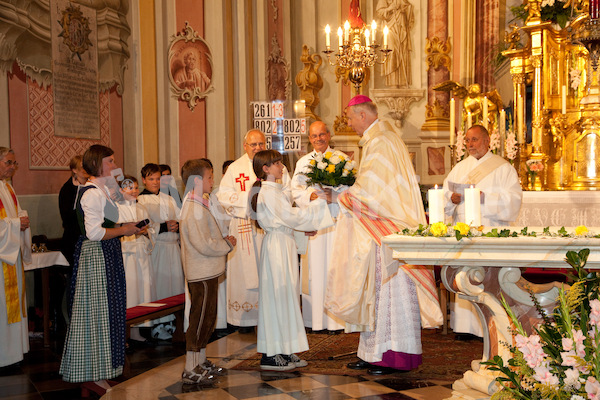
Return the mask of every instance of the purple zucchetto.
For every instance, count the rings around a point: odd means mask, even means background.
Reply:
[[[364,103],[371,102],[373,101],[368,97],[364,95],[356,95],[349,101],[348,106],[348,107]]]

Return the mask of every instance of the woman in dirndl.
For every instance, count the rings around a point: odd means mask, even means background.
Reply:
[[[77,214],[82,234],[76,245],[73,274],[70,289],[69,306],[71,317],[64,347],[60,370],[63,380],[76,383],[82,383],[82,395],[87,396],[91,390],[100,395],[111,389],[108,380],[122,374],[125,359],[126,311],[126,291],[123,261],[119,237],[145,233],[146,228],[140,229],[132,223],[117,225],[118,213],[115,201],[119,192],[117,183],[111,172],[117,169],[114,158],[114,151],[106,146],[93,145],[83,154],[82,166],[90,176],[89,181],[81,188],[76,202]]]

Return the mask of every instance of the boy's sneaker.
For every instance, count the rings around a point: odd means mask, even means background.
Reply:
[[[283,356],[279,354],[271,357],[266,356],[266,354],[263,354],[260,364],[260,368],[263,370],[280,371],[287,371],[296,368],[295,364],[291,363]]]
[[[193,371],[189,371],[185,370],[182,375],[182,383],[186,384],[212,385],[215,380],[214,376],[209,373],[208,371],[198,367],[196,367]]]
[[[227,369],[220,367],[218,367],[213,363],[207,359],[204,363],[200,364],[199,367],[206,371],[211,375],[216,376],[222,376],[227,374]]]
[[[287,359],[289,363],[294,364],[296,368],[305,367],[309,364],[308,363],[307,361],[302,359],[295,354],[290,354],[292,355],[285,355],[283,356]]]

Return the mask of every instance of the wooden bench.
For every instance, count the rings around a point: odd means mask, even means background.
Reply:
[[[176,328],[172,338],[173,342],[185,342],[185,336],[183,332],[183,317],[185,302],[185,298],[184,294],[181,294],[152,302],[158,304],[165,304],[158,307],[138,306],[140,305],[126,309],[126,338],[129,339],[131,326],[139,324],[150,320],[154,320],[171,314],[175,314],[175,326]]]

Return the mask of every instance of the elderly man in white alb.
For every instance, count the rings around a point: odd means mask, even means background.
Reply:
[[[465,221],[465,205],[463,200],[464,188],[472,185],[481,190],[481,224],[487,227],[507,226],[517,219],[520,210],[522,198],[522,192],[518,176],[514,167],[503,158],[489,151],[490,136],[486,128],[480,125],[475,125],[466,131],[466,143],[469,153],[469,157],[455,165],[444,182],[445,210],[446,217],[451,217],[453,223],[462,222],[470,224],[470,221]],[[456,334],[470,334],[482,337],[483,332],[480,320],[472,304],[466,300],[457,298],[452,307],[450,325]]]
[[[27,308],[25,292],[23,262],[31,263],[31,237],[27,213],[21,209],[14,190],[8,181],[12,178],[18,165],[13,150],[0,146],[0,261],[2,265],[0,272],[1,281],[0,289],[0,368],[23,360],[23,354],[29,351],[28,321],[26,312]]]
[[[252,164],[254,155],[260,151],[265,150],[265,134],[258,130],[249,130],[245,136],[244,141],[245,154],[230,165],[222,179],[216,196],[227,213],[232,217],[228,233],[236,238],[237,245],[233,251],[228,254],[226,283],[227,301],[227,323],[241,327],[240,332],[250,332],[258,323],[258,263],[264,231],[257,228],[250,216],[248,196],[256,179]],[[290,195],[290,180],[288,172],[284,167],[282,182],[284,190]]]
[[[302,256],[301,278],[302,286],[302,313],[305,326],[315,331],[328,330],[331,334],[344,328],[344,322],[327,312],[324,308],[324,301],[329,261],[333,244],[335,226],[320,231],[314,236],[309,238],[307,253]],[[329,145],[331,135],[325,123],[317,121],[310,124],[308,138],[313,147],[313,151],[300,158],[296,164],[291,184],[292,193],[294,200],[299,207],[307,207],[310,202],[311,194],[324,191],[318,187],[307,185],[307,176],[303,174],[316,154],[336,153],[342,153],[337,150],[333,150]],[[339,212],[339,205],[335,203],[328,204],[331,215],[335,219]],[[335,197],[349,187],[342,185],[332,190],[327,190]]]
[[[435,327],[441,324],[442,318],[432,270],[424,267],[400,265],[393,259],[389,247],[380,245],[384,236],[425,223],[425,215],[417,179],[405,144],[389,122],[379,120],[377,106],[367,96],[359,95],[351,100],[346,111],[348,123],[361,137],[362,155],[355,184],[339,196],[340,214],[337,221],[328,279],[325,305],[332,313],[347,322],[346,330],[361,331],[358,353],[359,361],[347,364],[352,369],[367,369],[370,374],[377,375],[416,368],[422,363],[421,327]]]

